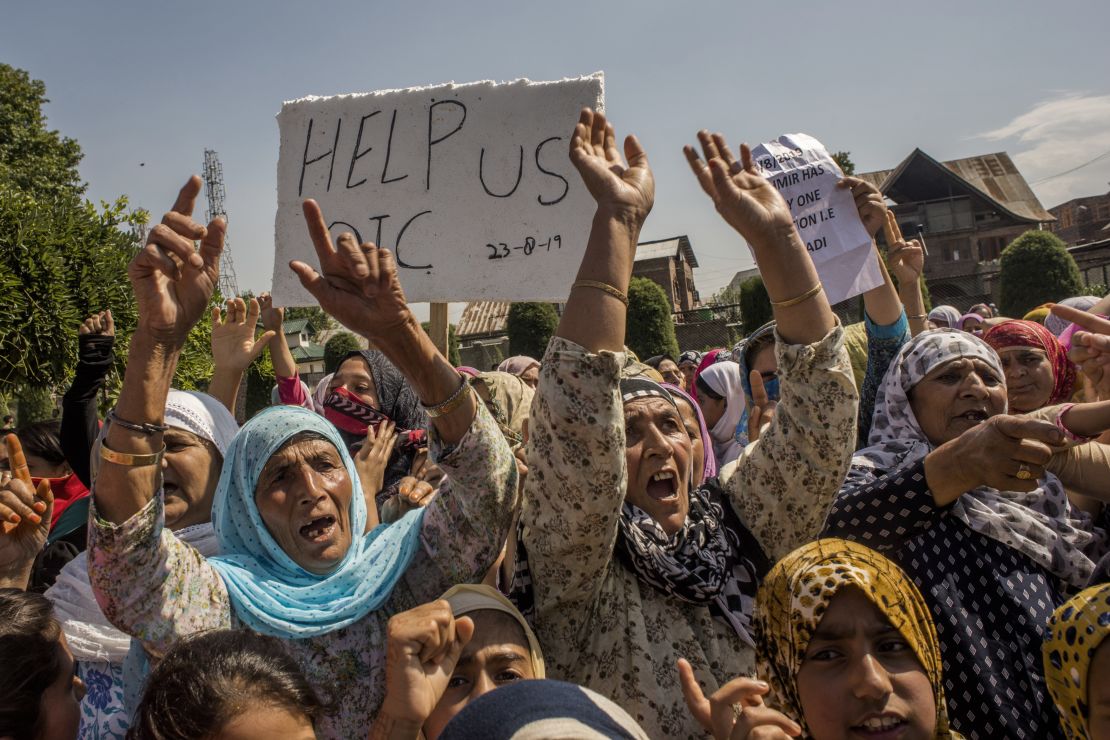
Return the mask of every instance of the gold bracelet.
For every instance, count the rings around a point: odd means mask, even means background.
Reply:
[[[822,289],[821,282],[801,295],[794,298],[783,301],[771,301],[771,305],[776,308],[788,308],[799,304],[817,295]]]
[[[600,290],[619,300],[626,306],[628,305],[628,298],[626,294],[617,288],[609,284],[600,281],[588,280],[576,280],[572,285],[572,289],[579,287],[586,287]]]
[[[106,443],[102,442],[100,449],[100,455],[103,460],[112,463],[125,466],[139,467],[153,465],[159,465],[166,450],[166,446],[164,444],[158,452],[149,454],[135,454],[119,452],[109,448]]]
[[[452,412],[462,405],[470,395],[465,392],[470,389],[470,385],[466,377],[460,376],[461,382],[459,387],[448,399],[441,403],[430,407],[421,403],[423,409],[429,418],[437,418],[443,416]]]
[[[913,315],[907,316],[907,319],[912,320],[924,320],[928,318],[928,314],[921,314],[917,315]]]

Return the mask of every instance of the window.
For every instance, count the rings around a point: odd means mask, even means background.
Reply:
[[[1003,237],[987,237],[979,240],[979,261],[990,261],[999,259],[1005,241]]]

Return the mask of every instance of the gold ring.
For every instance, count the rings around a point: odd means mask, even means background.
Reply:
[[[1021,463],[1015,477],[1021,480],[1030,480],[1035,477],[1029,468],[1025,463]]]

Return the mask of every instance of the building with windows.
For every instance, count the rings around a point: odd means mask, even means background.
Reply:
[[[893,204],[892,209],[906,238],[921,237],[928,251],[925,273],[933,304],[950,304],[964,311],[975,303],[992,301],[997,293],[998,260],[1003,249],[1025,231],[1045,228],[1056,220],[1052,214],[1045,210],[1006,152],[1000,152],[944,162],[937,160],[916,148],[895,169],[864,173],[857,175],[876,185]]]
[[[701,302],[694,283],[693,269],[699,266],[689,239],[685,234],[667,239],[638,243],[633,269],[633,277],[641,277],[648,278],[662,287],[672,308],[672,312],[679,313],[693,309]]]
[[[1069,246],[1073,246],[1110,239],[1110,193],[1073,199],[1048,210],[1057,219],[1048,227]]]
[[[284,322],[283,326],[284,334],[292,356],[297,365],[298,375],[307,382],[311,380],[319,380],[324,374],[324,346],[311,341],[315,335],[315,327],[311,324],[309,319],[293,319]]]

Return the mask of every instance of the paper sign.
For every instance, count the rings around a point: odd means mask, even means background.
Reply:
[[[301,202],[308,197],[319,201],[334,239],[345,231],[394,251],[406,296],[410,302],[565,300],[583,257],[595,204],[568,158],[569,141],[583,106],[603,110],[603,74],[554,82],[481,82],[296,100],[284,104],[278,117],[280,140],[273,291],[275,303],[292,306],[316,303],[287,266],[292,258],[319,265],[303,220]]]
[[[869,235],[860,219],[851,191],[835,187],[844,174],[819,141],[805,134],[787,134],[775,141],[762,144],[752,150],[753,165],[780,191],[790,207],[794,223],[807,247],[831,305],[883,284],[883,276]]]

